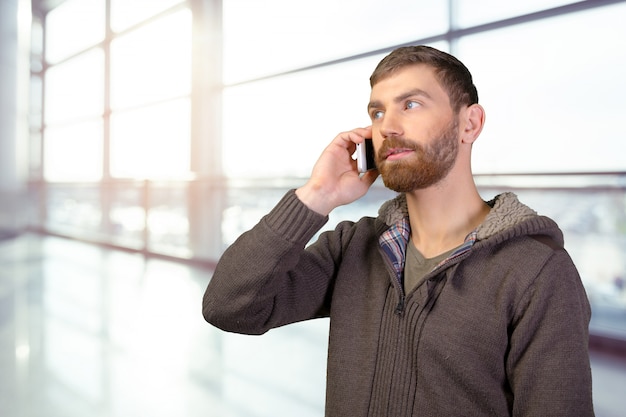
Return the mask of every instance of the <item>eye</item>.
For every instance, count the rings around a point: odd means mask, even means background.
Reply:
[[[406,104],[406,109],[411,109],[416,108],[420,106],[420,103],[416,101],[408,101]]]
[[[384,112],[380,110],[373,110],[370,114],[370,116],[372,120],[376,120],[382,118]]]

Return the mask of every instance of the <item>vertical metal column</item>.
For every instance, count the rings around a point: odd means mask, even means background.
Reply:
[[[193,16],[193,64],[191,106],[192,110],[191,133],[191,169],[196,178],[190,182],[189,195],[189,244],[195,259],[214,260],[220,255],[222,243],[221,225],[226,193],[222,171],[221,150],[222,128],[222,0],[190,0]]]

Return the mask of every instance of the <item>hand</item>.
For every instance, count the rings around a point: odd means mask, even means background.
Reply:
[[[303,203],[313,210],[323,215],[327,215],[336,207],[353,202],[364,195],[379,175],[377,170],[373,170],[360,175],[352,156],[356,149],[356,144],[363,142],[366,137],[371,137],[371,127],[359,128],[339,134],[325,149],[313,168],[311,176],[307,183],[296,190],[296,194]]]

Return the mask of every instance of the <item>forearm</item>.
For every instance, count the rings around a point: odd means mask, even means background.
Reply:
[[[308,291],[306,280],[298,279],[297,265],[304,255],[304,247],[328,219],[310,210],[299,201],[292,190],[252,229],[244,234],[225,251],[205,292],[203,300],[203,315],[208,322],[225,330],[244,333],[262,333],[292,317],[299,319],[315,306],[293,305],[293,301],[299,293]]]

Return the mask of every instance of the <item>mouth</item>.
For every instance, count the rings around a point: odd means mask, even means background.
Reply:
[[[414,152],[414,150],[410,148],[392,148],[385,153],[384,158],[387,160],[395,160],[403,158],[408,155]]]

